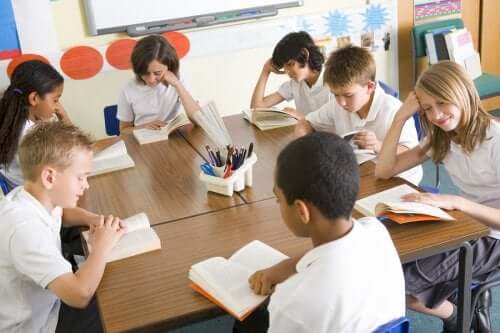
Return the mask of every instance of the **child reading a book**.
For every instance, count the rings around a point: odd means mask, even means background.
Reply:
[[[498,171],[500,160],[500,125],[482,108],[478,94],[473,82],[461,66],[453,62],[445,61],[432,66],[422,74],[417,82],[414,92],[411,92],[394,118],[393,123],[385,138],[376,169],[376,176],[386,178],[422,163],[430,158],[436,163],[442,163],[466,200],[441,196],[413,195],[406,199],[426,202],[448,209],[463,209],[484,223],[491,227],[490,235],[479,239],[472,244],[474,255],[472,269],[472,276],[475,281],[485,281],[490,273],[500,267],[500,223],[493,218],[499,213],[492,213],[493,209],[487,207],[500,208],[500,175]],[[404,266],[408,304],[412,309],[436,316],[444,320],[445,330],[454,331],[456,322],[456,307],[446,299],[455,291],[457,283],[459,249],[416,261]],[[397,154],[397,145],[403,126],[415,112],[419,112],[425,130],[426,136],[421,144],[401,154]]]
[[[13,72],[10,83],[0,100],[0,173],[5,180],[10,190],[16,186],[23,184],[23,179],[16,153],[22,137],[35,122],[51,119],[55,114],[58,119],[67,123],[71,123],[70,119],[59,101],[63,92],[64,79],[51,65],[35,60],[19,64]]]
[[[258,271],[250,277],[249,281],[253,290],[258,294],[272,294],[267,309],[269,313],[269,332],[372,332],[380,325],[402,316],[405,312],[404,283],[400,260],[388,232],[380,222],[371,216],[354,221],[351,214],[359,189],[359,177],[356,159],[350,146],[346,141],[334,134],[323,132],[317,132],[293,141],[279,154],[275,171],[275,181],[274,190],[284,222],[296,236],[311,238],[313,248],[300,258],[287,259],[270,268]],[[267,320],[257,321],[257,317],[262,317],[263,308],[235,327],[240,332],[265,332]]]
[[[62,208],[75,207],[79,198],[88,187],[87,176],[90,170],[92,160],[91,139],[77,128],[62,122],[44,122],[34,126],[24,138],[19,149],[19,158],[25,184],[16,188],[0,201],[0,268],[2,272],[0,279],[0,297],[2,301],[0,307],[0,331],[11,332],[80,332],[79,329],[88,328],[92,333],[101,331],[96,309],[89,308],[79,311],[70,308],[85,308],[90,302],[103,274],[108,254],[127,229],[120,224],[120,219],[109,216],[93,229],[93,251],[78,271],[73,273],[70,263],[62,257],[59,233],[61,222]]]
[[[180,76],[180,65],[176,51],[162,35],[150,35],[139,40],[132,53],[131,60],[134,73],[136,77],[127,82],[120,95],[118,101],[117,117],[120,121],[120,131],[129,132],[138,127],[153,129],[159,129],[163,127],[179,113],[185,111],[188,117],[192,118],[193,113],[199,110],[199,106],[186,88]]]
[[[302,31],[289,33],[278,42],[274,49],[271,59],[267,60],[263,67],[259,78],[253,92],[251,103],[251,108],[268,108],[278,104],[285,100],[289,101],[293,99],[295,103],[296,109],[286,108],[286,111],[298,118],[302,118],[307,114],[319,108],[327,102],[330,94],[327,88],[323,83],[322,70],[324,61],[324,57],[318,46],[316,46],[310,35]],[[265,90],[267,82],[271,73],[278,74],[287,74],[291,80],[283,83],[277,92],[265,96]]]
[[[333,132],[340,135],[350,132],[358,131],[351,140],[358,149],[369,150],[376,154],[380,152],[383,140],[401,103],[398,99],[386,93],[375,80],[376,70],[375,62],[370,52],[364,48],[353,46],[349,46],[337,50],[330,55],[325,67],[324,79],[331,92],[335,97],[319,109],[307,115],[306,119],[298,122],[295,133],[299,136],[310,133],[316,130]],[[404,125],[397,149],[399,153],[418,145],[418,137],[414,123],[411,118]],[[400,175],[403,178],[415,184],[419,183],[422,178],[422,168],[418,166]]]

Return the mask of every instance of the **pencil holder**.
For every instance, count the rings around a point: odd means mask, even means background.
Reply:
[[[238,192],[244,190],[246,186],[251,187],[253,182],[253,165],[257,162],[257,157],[254,152],[250,157],[246,159],[242,166],[233,172],[231,176],[224,178],[208,175],[202,172],[200,174],[200,180],[205,183],[208,190],[209,191],[228,196],[232,196],[234,192]]]

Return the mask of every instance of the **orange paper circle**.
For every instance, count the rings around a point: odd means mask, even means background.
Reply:
[[[23,54],[19,56],[18,56],[13,59],[12,60],[7,67],[7,74],[10,79],[12,77],[11,76],[17,66],[27,61],[34,60],[38,60],[48,64],[50,64],[50,62],[44,57],[40,55],[36,54]]]
[[[99,73],[103,65],[103,57],[96,49],[86,46],[78,46],[70,49],[64,53],[60,60],[60,65],[63,72],[71,78],[76,80],[87,79],[92,77]]]
[[[166,32],[162,34],[176,50],[179,59],[183,58],[189,51],[190,49],[190,42],[187,36],[186,35],[179,32]]]
[[[131,68],[131,64],[130,60],[132,51],[135,46],[137,41],[133,39],[122,39],[114,42],[107,48],[106,53],[106,59],[109,64],[115,68],[122,70],[126,70]]]

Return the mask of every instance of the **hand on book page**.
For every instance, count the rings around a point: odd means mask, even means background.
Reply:
[[[401,185],[358,200],[355,204],[355,209],[366,216],[373,216],[390,215],[391,220],[401,223],[420,221],[438,220],[454,220],[454,218],[439,208],[427,204],[411,202],[403,202],[401,197],[419,192],[407,185]],[[411,220],[408,216],[412,216]],[[389,215],[385,213],[390,212]]]
[[[147,144],[161,141],[168,140],[170,133],[179,128],[186,125],[191,124],[189,118],[183,113],[178,113],[174,118],[165,125],[160,127],[156,129],[146,128],[139,128],[133,130],[133,134],[136,140],[141,144]],[[165,124],[164,121],[160,123]]]
[[[145,213],[141,213],[123,220],[123,223],[127,229],[126,233],[112,249],[107,259],[107,262],[118,260],[132,256],[156,250],[161,248],[161,242],[155,231],[150,227],[150,223]],[[93,242],[90,231],[86,231],[81,234],[86,241],[89,252],[92,252]]]
[[[426,193],[420,192],[418,193],[412,193],[402,196],[402,201],[416,202],[429,205],[440,208],[448,210],[455,210],[457,205],[457,196],[441,194]]]
[[[265,300],[265,297],[257,295],[253,292],[248,281],[250,276],[257,270],[271,266],[287,258],[284,254],[259,241],[253,241],[242,248],[235,253],[228,259],[220,257],[214,257],[193,265],[189,272],[189,278],[192,282],[191,288],[203,295],[222,307],[236,318],[241,320],[249,314],[260,304]]]

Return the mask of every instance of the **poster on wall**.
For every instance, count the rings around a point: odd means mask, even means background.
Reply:
[[[415,24],[420,24],[428,22],[434,20],[446,19],[460,16],[462,8],[461,0],[414,0]]]
[[[0,60],[11,59],[19,55],[21,51],[17,33],[16,24],[12,7],[11,0],[0,0],[0,37]]]

